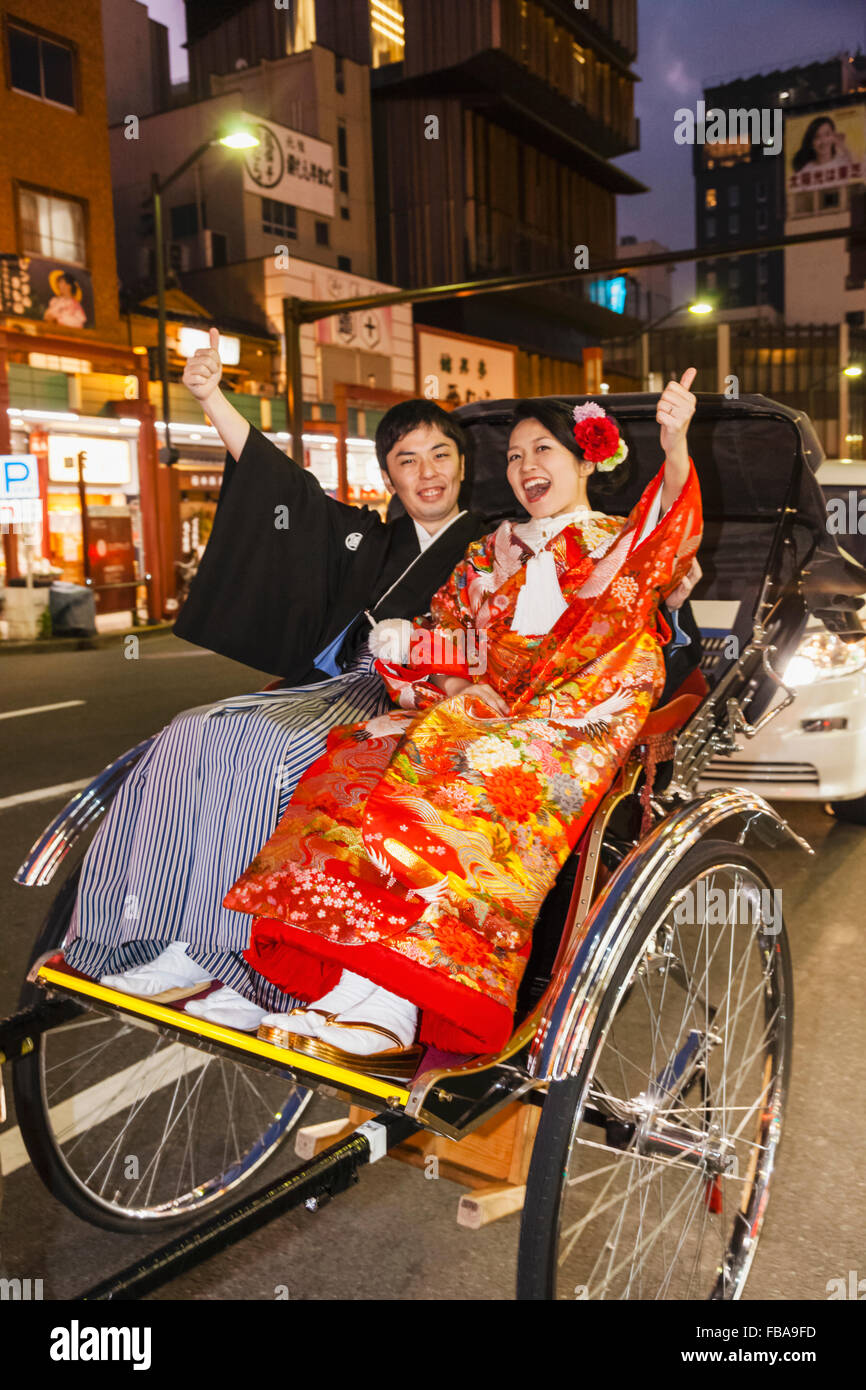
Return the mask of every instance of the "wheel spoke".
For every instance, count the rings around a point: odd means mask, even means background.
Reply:
[[[779,1134],[787,984],[778,949],[768,950],[766,929],[755,901],[766,886],[747,856],[733,848],[680,887],[654,921],[645,916],[636,934],[627,976],[619,975],[611,1006],[584,1083],[561,1189],[555,1264],[561,1289],[586,1288],[589,1296],[631,1299],[710,1298],[718,1285],[723,1298],[737,1297],[751,1260],[755,1240],[743,1241],[744,1230],[758,1231]],[[677,903],[701,886],[711,910],[699,912],[692,934],[672,916]],[[707,865],[706,847],[697,847]]]

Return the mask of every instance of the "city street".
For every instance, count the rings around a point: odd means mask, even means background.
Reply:
[[[794,1066],[787,1124],[764,1233],[745,1299],[825,1300],[829,1280],[865,1275],[866,1175],[858,1157],[866,1150],[866,1020],[862,1000],[866,963],[864,829],[835,823],[817,804],[793,805],[791,823],[816,849],[812,859],[794,849],[765,855],[781,888],[795,966]],[[60,789],[90,778],[120,753],[162,726],[179,710],[260,685],[258,674],[164,635],[141,642],[138,660],[128,660],[121,643],[99,650],[0,657],[0,910],[3,950],[0,1015],[13,1011],[33,942],[57,886],[25,890],[10,881],[30,845],[72,792]],[[296,1211],[161,1290],[164,1299],[496,1299],[513,1297],[519,1218],[515,1214],[474,1233],[456,1225],[456,1208],[462,1189],[446,1180],[426,1180],[423,1171],[387,1159],[363,1173],[359,1185],[317,1214]],[[19,1142],[6,1065],[7,1119],[0,1132],[0,1160],[4,1171],[0,1227],[0,1276],[43,1279],[46,1300],[73,1296],[163,1240],[120,1236],[89,1227],[52,1199],[33,1173]],[[255,1186],[296,1163],[290,1141],[252,1181]],[[303,1115],[303,1124],[339,1116],[345,1107],[317,1096]]]

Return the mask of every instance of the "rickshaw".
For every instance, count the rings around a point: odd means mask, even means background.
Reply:
[[[12,1075],[18,1123],[33,1165],[51,1193],[81,1217],[112,1232],[182,1232],[133,1274],[108,1281],[88,1297],[134,1297],[270,1216],[303,1204],[312,1210],[356,1181],[362,1168],[390,1153],[420,1164],[435,1154],[473,1189],[463,1205],[472,1225],[520,1210],[517,1298],[739,1299],[761,1230],[782,1134],[791,1063],[792,968],[779,891],[750,844],[809,846],[760,795],[731,786],[697,792],[708,759],[733,751],[794,698],[783,676],[811,612],[848,641],[860,640],[866,572],[836,547],[814,475],[822,452],[807,417],[764,397],[700,395],[688,442],[701,480],[705,519],[698,597],[741,600],[738,628],[677,690],[667,691],[557,879],[537,921],[511,1039],[497,1056],[460,1057],[428,1051],[413,1077],[366,1076],[188,1016],[181,1009],[114,992],[65,968],[60,949],[75,898],[78,870],[69,871],[36,943],[19,1013],[4,1027],[0,1049],[19,1053]],[[55,817],[18,871],[19,885],[48,885],[149,746],[147,739],[108,767]],[[473,507],[495,522],[515,511],[503,466],[511,402],[480,400],[457,411],[473,445]],[[637,463],[636,476],[615,509],[625,514],[660,464],[654,394],[599,396],[618,421]],[[296,1128],[301,1165],[250,1197],[245,1185]],[[302,1128],[298,1122],[314,1091],[350,1104],[348,1119]]]

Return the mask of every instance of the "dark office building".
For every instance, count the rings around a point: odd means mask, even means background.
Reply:
[[[728,249],[766,239],[769,244],[784,237],[786,216],[836,212],[847,193],[843,187],[808,191],[809,207],[786,208],[785,153],[764,154],[759,144],[694,144],[693,161],[696,185],[695,214],[695,246],[702,248],[724,247],[727,254],[697,263],[697,294],[716,297],[720,311],[771,305],[782,315],[786,313],[784,255],[780,250],[745,256],[730,255]],[[866,83],[866,55],[841,55],[801,67],[752,75],[704,89],[705,110],[781,110],[785,121],[793,114],[806,113],[857,99],[854,94]]]
[[[638,125],[633,113],[634,62],[637,44],[637,0],[597,0],[583,11],[567,0],[298,0],[278,10],[272,0],[186,0],[192,94],[206,96],[210,77],[318,44],[335,52],[338,91],[341,59],[370,66],[372,80],[378,275],[383,281],[413,287],[515,273],[570,268],[578,246],[588,246],[590,266],[616,259],[616,194],[643,192],[643,186],[610,162],[638,146]],[[623,327],[622,320],[576,282],[571,286],[417,306],[415,319],[466,333],[513,343],[530,352],[577,360],[582,346]]]

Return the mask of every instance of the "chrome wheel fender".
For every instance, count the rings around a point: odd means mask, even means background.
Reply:
[[[737,817],[743,822],[738,844],[756,835],[772,846],[791,840],[811,855],[814,851],[763,798],[747,790],[735,787],[714,789],[669,814],[631,851],[599,894],[551,982],[542,1007],[542,1017],[531,1046],[528,1063],[529,1074],[546,1082],[576,1076],[604,995],[623,952],[650,901],[686,852],[722,822]]]
[[[52,880],[61,862],[78,839],[105,811],[134,764],[139,761],[156,736],[152,735],[122,755],[108,766],[86,787],[75,794],[52,821],[31,849],[14,877],[14,882],[29,887],[44,886]]]

